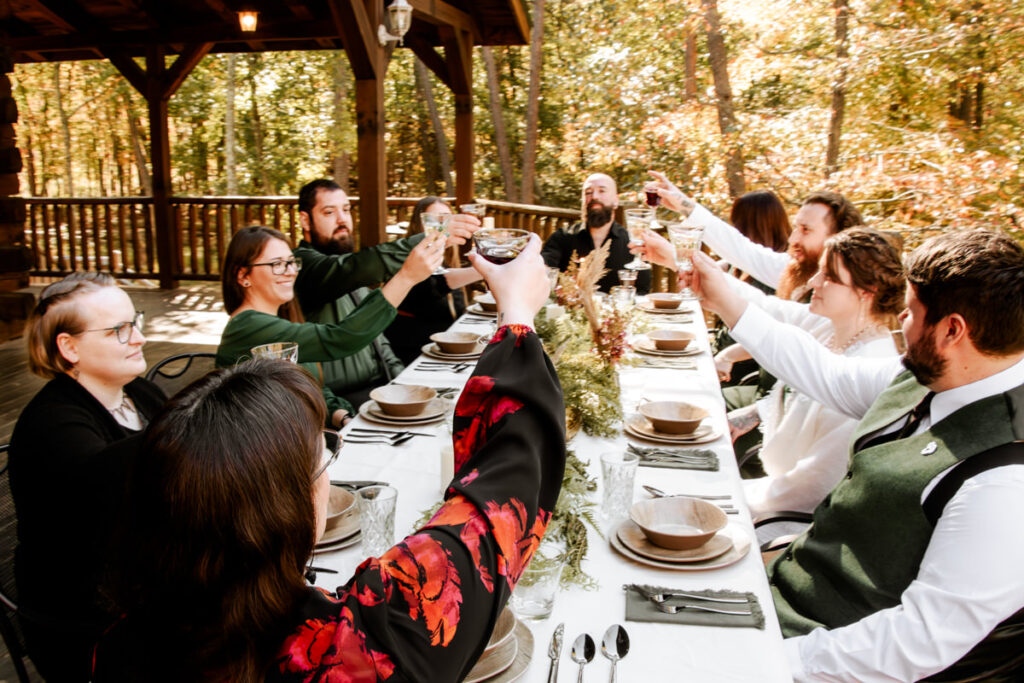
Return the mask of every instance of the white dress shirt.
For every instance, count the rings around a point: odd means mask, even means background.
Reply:
[[[737,229],[719,218],[698,203],[683,224],[689,227],[704,227],[702,241],[710,247],[724,260],[772,288],[777,288],[781,277],[791,258],[788,253],[775,251],[770,248],[751,241]]]
[[[859,420],[829,408],[780,381],[757,404],[764,439],[759,457],[767,476],[742,481],[744,494],[752,515],[781,510],[812,511],[847,472],[849,440]],[[834,335],[833,325],[828,318],[811,313],[809,305],[766,295],[761,290],[729,276],[733,291],[779,320],[807,331],[823,345]],[[853,344],[843,352],[845,356],[860,358],[897,357],[897,350],[890,334]]]
[[[1024,464],[994,468],[968,479],[942,511],[915,579],[902,594],[899,605],[875,613],[847,626],[830,630],[819,628],[806,635],[786,640],[787,655],[795,681],[914,681],[943,670],[963,656],[1001,622],[1024,607],[1024,495]],[[899,359],[854,359],[829,353],[804,331],[780,324],[755,306],[748,306],[731,333],[765,368],[821,402],[859,419],[902,369]],[[966,405],[1024,384],[1024,359],[1009,368],[984,379],[936,394],[919,432]],[[942,476],[936,476],[922,494],[922,501]]]

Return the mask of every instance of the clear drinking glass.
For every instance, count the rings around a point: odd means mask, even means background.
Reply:
[[[550,292],[553,293],[558,284],[558,279],[560,272],[558,268],[552,267],[547,267],[546,271],[549,283]]]
[[[637,270],[624,268],[617,270],[617,272],[619,279],[621,285],[635,287],[638,276]]]
[[[495,264],[502,265],[516,258],[529,241],[530,233],[524,230],[498,228],[477,230],[473,235],[474,246],[478,254]]]
[[[542,554],[542,550],[538,550],[522,574],[510,598],[509,605],[514,614],[521,619],[539,621],[547,618],[551,615],[556,594],[558,590],[560,577],[565,564],[565,554],[549,556]]]
[[[644,244],[643,234],[646,229],[650,227],[655,218],[655,210],[648,208],[641,208],[637,209],[625,209],[627,229],[630,237],[629,241],[630,245],[639,246]],[[625,264],[624,268],[634,270],[648,270],[652,268],[636,254],[631,262]]]
[[[433,234],[440,234],[434,239],[447,239],[448,233],[448,223],[453,215],[449,214],[437,214],[424,212],[420,216],[424,231],[429,236]],[[447,273],[447,269],[443,265],[434,270],[433,275],[442,275]]]
[[[639,456],[633,453],[621,451],[613,451],[601,454],[602,482],[602,501],[600,511],[601,517],[609,527],[627,516],[633,501],[634,480],[639,461]]]
[[[475,216],[482,221],[486,213],[487,209],[486,205],[478,203],[462,204],[460,208],[461,213]]]
[[[297,362],[299,347],[298,343],[292,342],[279,342],[260,345],[251,348],[250,352],[253,358],[264,358],[284,360],[294,363]]]
[[[677,272],[686,273],[693,271],[693,265],[689,253],[700,249],[703,231],[701,226],[685,226],[680,223],[674,223],[667,226],[670,238],[676,252],[676,258]],[[687,286],[680,293],[683,299],[692,300],[697,298],[696,294]]]
[[[398,490],[389,486],[372,486],[356,490],[356,495],[360,516],[361,546],[364,557],[378,557],[394,545],[394,522]]]
[[[636,297],[636,288],[632,286],[619,285],[611,288],[609,294],[614,306],[620,310],[627,310],[633,307]]]

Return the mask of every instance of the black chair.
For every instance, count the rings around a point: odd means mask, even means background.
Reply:
[[[9,444],[1,444],[0,449],[2,460],[0,467],[0,606],[0,632],[9,653],[19,680],[23,683],[29,683],[30,679],[25,664],[27,653],[23,634],[18,620],[15,616],[18,612],[16,587],[14,577],[14,553],[17,542],[17,516],[10,488],[7,455]]]
[[[170,397],[215,368],[215,354],[207,352],[197,352],[174,355],[164,359],[155,364],[145,375],[145,379],[153,382],[163,390],[166,395]]]
[[[783,548],[789,544],[807,528],[813,519],[813,514],[797,511],[771,511],[757,516],[752,520],[755,530],[755,534],[762,553]]]

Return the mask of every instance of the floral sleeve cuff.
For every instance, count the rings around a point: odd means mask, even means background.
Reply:
[[[496,343],[502,341],[507,335],[512,334],[516,338],[517,344],[525,337],[534,331],[530,326],[519,324],[508,324],[500,327],[496,332],[489,343]]]

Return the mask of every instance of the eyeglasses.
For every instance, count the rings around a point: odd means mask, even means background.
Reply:
[[[126,344],[130,341],[133,328],[141,334],[143,333],[144,317],[144,312],[137,312],[133,320],[120,323],[112,327],[91,329],[83,330],[82,333],[100,331],[113,331],[119,343]]]
[[[285,260],[280,259],[269,262],[250,264],[253,266],[269,266],[274,275],[282,275],[286,273],[289,268],[293,268],[297,274],[301,269],[302,263],[301,258],[297,257]]]
[[[342,445],[342,439],[339,433],[333,430],[322,430],[325,442],[325,453],[327,454],[313,476],[314,481],[318,479],[326,470],[330,466],[338,459]]]

